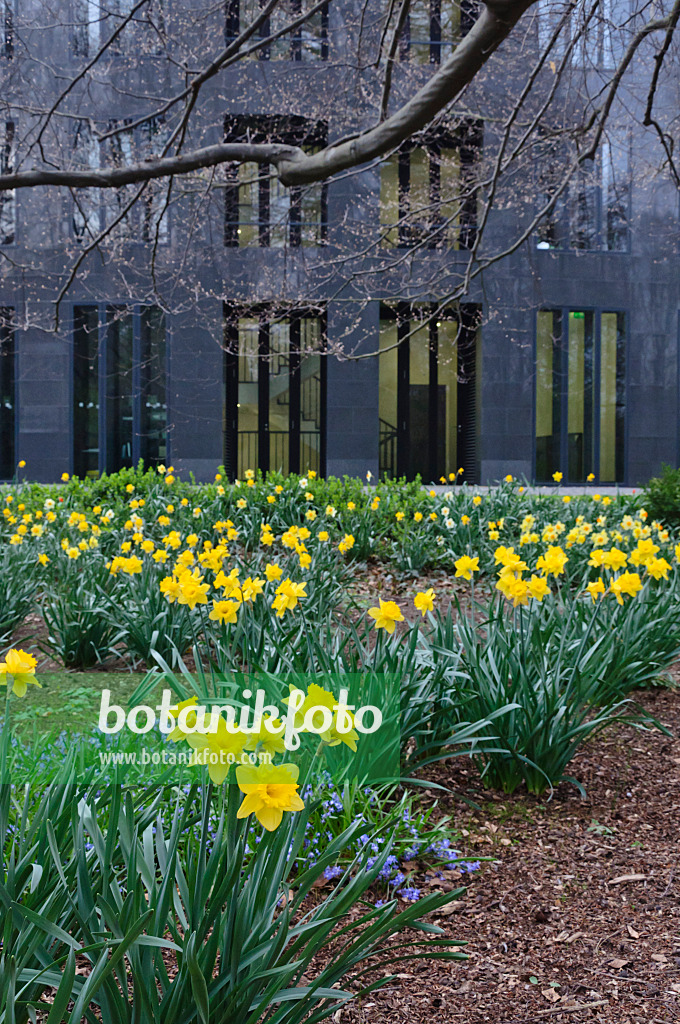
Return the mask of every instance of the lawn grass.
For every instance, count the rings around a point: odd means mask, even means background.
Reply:
[[[35,727],[41,733],[65,731],[69,733],[88,732],[97,725],[102,690],[107,689],[111,690],[111,702],[126,706],[129,699],[146,673],[136,672],[78,672],[55,671],[38,673],[41,689],[30,687],[31,702],[14,701],[12,717],[17,733],[24,736]]]

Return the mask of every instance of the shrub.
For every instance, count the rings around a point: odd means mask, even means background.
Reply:
[[[680,468],[675,469],[667,464],[663,464],[661,476],[651,479],[646,486],[643,497],[644,506],[653,518],[661,520],[670,526],[675,527],[680,526]]]

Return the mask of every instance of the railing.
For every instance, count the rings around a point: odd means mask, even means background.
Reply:
[[[383,419],[379,419],[379,470],[380,476],[396,477],[397,467],[397,428]]]
[[[320,474],[321,439],[319,430],[301,430],[299,434],[300,452],[300,468],[303,473],[311,469]],[[238,431],[238,473],[242,474],[247,468],[256,469],[261,461],[259,455],[259,431]],[[289,447],[290,435],[288,431],[270,431],[265,435],[269,440],[269,467],[273,470],[289,471]]]

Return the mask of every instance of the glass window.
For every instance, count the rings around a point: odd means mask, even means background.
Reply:
[[[568,476],[570,480],[584,480],[593,470],[594,455],[593,406],[593,314],[589,312],[570,312],[568,316],[568,370],[567,393],[568,451]]]
[[[431,56],[431,7],[430,0],[413,0],[409,8],[408,21],[408,57],[411,62],[422,64],[427,64],[434,62]]]
[[[277,248],[307,246],[316,246],[323,243],[326,237],[326,207],[327,185],[323,183],[288,188],[282,185],[271,167],[254,163],[228,164],[225,169],[225,246],[230,247],[263,246]],[[254,127],[236,118],[227,123],[225,137],[227,141],[237,141],[245,137],[258,142],[276,142],[300,145],[308,152],[317,152],[321,147],[321,137],[325,138],[325,128],[297,122],[289,132],[284,123],[273,120]]]
[[[114,305],[100,306],[92,304],[73,307],[73,471],[78,477],[95,476],[101,471],[112,472],[134,464],[141,458],[147,466],[162,463],[168,460],[167,440],[166,324],[164,311],[154,306],[129,307]]]
[[[12,326],[12,318],[13,310],[9,308],[0,308],[0,479],[11,479],[15,472],[15,431],[16,427],[15,410],[15,336]]]
[[[625,319],[622,313],[598,313],[571,310],[565,313],[561,311],[540,311],[537,315],[536,347],[535,437],[536,480],[550,481],[555,471],[564,473],[565,481],[575,483],[584,482],[591,474],[601,483],[624,482],[625,373]]]
[[[470,124],[454,136],[446,135],[435,141],[418,147],[406,147],[381,163],[380,219],[383,245],[407,247],[423,244],[430,248],[470,248],[476,236],[477,214],[477,198],[475,190],[475,179],[482,143],[480,126]]]
[[[462,38],[469,31],[477,17],[478,11],[476,0],[415,0],[410,6],[401,47],[401,57],[421,65],[444,62],[451,54]]]
[[[600,367],[600,462],[599,473],[601,482],[621,482],[624,478],[626,385],[625,368],[625,317],[622,313],[603,312],[601,319]]]
[[[131,208],[126,209],[139,189],[138,184],[92,192],[93,197],[89,202],[94,206],[98,196],[103,206],[104,219],[107,227],[118,221],[112,232],[112,237],[127,241],[163,244],[169,242],[169,214],[166,208],[167,183],[160,180],[148,182],[140,197]],[[109,130],[121,129],[103,142],[108,162],[115,167],[124,167],[161,156],[169,136],[169,129],[162,118],[154,118],[133,129],[123,127],[125,122],[110,122]],[[87,136],[84,136],[81,147],[84,156],[90,155],[90,160],[99,161],[99,151],[93,144],[87,145]],[[95,223],[94,210],[91,223]]]
[[[399,239],[399,154],[393,154],[382,162],[380,170],[380,219],[382,243],[386,245],[398,246]]]
[[[308,316],[304,313],[279,316],[273,310],[263,310],[253,315],[238,318],[227,306],[225,310],[225,463],[231,476],[242,478],[248,468],[294,473],[311,469],[321,474],[323,467],[323,426],[325,369],[322,322],[318,316]]]
[[[14,55],[14,0],[0,0],[0,55],[10,61]]]
[[[97,237],[101,230],[101,194],[99,188],[73,189],[74,202],[73,217],[73,228],[76,238],[87,243]],[[77,123],[74,139],[74,163],[78,169],[97,170],[100,165],[100,145],[92,131],[90,123],[84,120]]]
[[[100,44],[100,26],[102,19],[102,10],[98,0],[73,0],[73,17],[74,21],[73,38],[73,48],[75,56],[85,59],[92,58],[97,54]]]
[[[325,6],[307,17],[302,24],[275,39],[260,51],[260,59],[278,59],[302,61],[328,59],[328,8]],[[260,29],[258,38],[266,39],[283,31],[317,4],[311,0],[280,0]],[[260,14],[261,7],[257,0],[227,0],[226,13],[225,36],[227,43],[234,41]]]
[[[162,464],[167,461],[167,409],[166,386],[166,341],[165,314],[157,307],[150,306],[140,309],[140,423],[139,427],[140,443],[140,455],[146,466]]]
[[[260,324],[258,319],[247,318],[238,320],[238,461],[236,472],[237,478],[243,478],[246,469],[255,469],[260,465],[259,452],[259,372]]]
[[[74,310],[73,337],[73,423],[74,473],[81,478],[96,476],[99,470],[99,314],[98,306],[76,306]]]
[[[536,476],[538,480],[549,480],[559,465],[560,404],[559,399],[560,390],[559,383],[555,381],[555,375],[559,373],[559,357],[561,330],[561,314],[548,311],[540,311],[537,315],[536,367]]]
[[[380,349],[379,364],[379,471],[381,477],[385,475],[391,478],[397,477],[398,392],[398,332],[396,319],[393,315],[387,318],[384,311],[380,321],[379,345]]]
[[[166,24],[164,0],[150,0],[133,14],[136,0],[111,0],[105,9],[98,3],[94,10],[95,20],[101,23],[105,35],[108,39],[118,29],[122,29],[109,46],[110,53],[138,56],[163,54],[167,43]],[[93,56],[100,43],[91,45],[89,56]],[[84,7],[90,0],[80,0]],[[88,14],[89,22],[92,25],[92,15]]]
[[[5,245],[11,244],[15,241],[16,233],[16,190],[5,190],[0,193],[0,244]],[[7,174],[13,171],[15,136],[15,123],[7,120],[4,125],[0,122],[0,169],[0,173]]]
[[[300,337],[299,341],[300,361],[300,447],[299,470],[305,473],[312,469],[318,474],[323,473],[322,432],[322,419],[324,403],[323,392],[323,379],[324,357],[320,354],[323,346],[321,323],[318,317],[302,317],[299,322]]]
[[[154,242],[157,238],[159,243],[167,243],[169,239],[169,218],[166,206],[167,186],[162,180],[150,181],[143,192],[136,214],[140,221],[141,239],[145,242]],[[153,118],[142,125],[136,130],[135,137],[136,144],[135,161],[143,161],[161,157],[171,133],[162,118]]]
[[[477,311],[473,306],[461,309],[461,323],[451,311],[444,313],[431,306],[385,305],[381,306],[379,373],[379,468],[381,476],[414,478],[418,473],[425,482],[454,474],[462,464],[469,480],[475,476],[479,381],[478,369],[480,342]]]
[[[631,189],[630,140],[628,132],[612,132],[604,142],[595,160],[586,162],[578,169],[560,194],[552,210],[543,220],[537,229],[537,247],[543,249],[569,248],[577,250],[627,252],[631,241],[629,236]],[[562,187],[564,171],[569,158],[565,149],[554,142],[537,143],[535,154],[539,202],[543,206]]]
[[[123,307],[106,306],[106,372],[105,383],[106,405],[106,471],[111,473],[133,464],[132,444],[133,440],[133,318],[131,312]]]
[[[291,361],[290,324],[286,322],[274,322],[269,326],[268,335],[269,355],[268,364],[269,407],[268,412],[269,469],[285,474],[289,473],[289,426],[291,410]]]

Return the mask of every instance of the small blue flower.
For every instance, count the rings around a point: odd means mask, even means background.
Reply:
[[[398,894],[404,899],[411,902],[417,902],[420,898],[420,890],[414,887],[407,887],[398,891]]]

